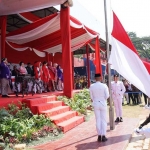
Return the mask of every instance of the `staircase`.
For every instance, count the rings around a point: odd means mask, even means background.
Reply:
[[[76,111],[72,111],[69,106],[67,106],[61,101],[57,101],[57,97],[52,95],[53,96],[47,96],[35,98],[29,99],[31,98],[23,100],[23,102],[27,104],[27,105],[31,110],[33,113],[34,114],[43,114],[50,118],[57,126],[61,128],[64,133],[70,130],[85,121],[83,116],[78,116],[78,113]]]

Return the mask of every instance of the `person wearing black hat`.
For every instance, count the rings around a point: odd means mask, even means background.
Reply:
[[[106,102],[109,96],[109,93],[107,85],[100,82],[101,78],[101,75],[99,74],[95,74],[95,77],[96,83],[94,83],[90,86],[89,91],[90,89],[90,95],[93,107],[94,107],[94,111],[96,120],[96,125],[98,136],[98,142],[103,142],[107,141],[106,135],[107,125],[107,102]]]
[[[117,118],[116,118],[115,122],[123,122],[122,113],[122,101],[123,95],[125,91],[126,90],[124,85],[122,81],[118,81],[118,79],[119,75],[117,74],[115,74],[114,77],[114,81],[111,82],[111,87],[112,97],[114,104],[116,115]]]
[[[1,86],[1,91],[2,97],[6,97],[4,98],[10,97],[8,95],[8,91],[10,87],[9,84],[9,82],[11,78],[11,73],[9,68],[7,64],[8,64],[7,59],[8,58],[3,58],[1,61],[0,68],[0,72]]]

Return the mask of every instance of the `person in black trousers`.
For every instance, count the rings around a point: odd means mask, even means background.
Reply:
[[[127,104],[130,104],[130,100],[131,98],[133,105],[135,103],[134,100],[133,94],[132,91],[133,93],[132,89],[132,85],[130,84],[128,84],[128,87],[127,92],[130,92],[128,93],[129,103]]]
[[[147,105],[147,100],[148,96],[147,95],[143,93],[145,105]]]

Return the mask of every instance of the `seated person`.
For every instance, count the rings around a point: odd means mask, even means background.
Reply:
[[[82,86],[82,88],[87,88],[88,84],[86,76],[84,76]]]
[[[12,72],[12,76],[18,76],[19,72],[19,70],[18,70],[16,65],[14,65]]]
[[[27,71],[25,67],[23,62],[20,62],[19,65],[20,65],[19,72],[20,75],[26,75],[27,73]]]
[[[80,81],[80,79],[77,79],[76,82],[75,89],[81,89],[82,87]]]
[[[33,69],[32,71],[31,64],[29,63],[27,63],[27,65],[26,69],[28,74],[31,75],[32,75]]]

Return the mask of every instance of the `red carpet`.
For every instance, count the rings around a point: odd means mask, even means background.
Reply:
[[[10,95],[9,94],[10,98],[0,98],[0,108],[5,107],[6,107],[11,103],[18,104],[18,102],[22,102],[27,104],[27,105],[31,110],[34,114],[43,114],[50,118],[55,124],[61,128],[63,132],[66,132],[78,125],[85,121],[83,116],[78,116],[78,114],[76,111],[72,111],[69,106],[67,106],[61,101],[57,101],[57,96],[59,96],[63,95],[63,92],[48,92],[50,93],[35,94],[33,97],[30,93],[27,97],[26,94],[23,99],[21,94],[19,97],[17,97],[13,94],[14,95]],[[74,93],[78,92],[79,91],[74,91]]]

